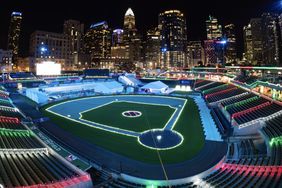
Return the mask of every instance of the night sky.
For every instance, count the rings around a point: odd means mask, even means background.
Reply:
[[[23,14],[22,33],[22,37],[20,45],[22,55],[27,55],[29,35],[36,30],[44,30],[54,32],[62,32],[64,19],[76,19],[82,21],[88,27],[91,23],[95,23],[104,20],[108,22],[111,28],[122,28],[123,17],[128,7],[132,8],[135,14],[137,26],[138,30],[143,33],[149,28],[157,26],[159,13],[165,10],[172,9],[180,9],[185,15],[187,20],[188,40],[202,40],[206,38],[205,27],[205,21],[210,13],[219,19],[220,24],[234,23],[237,28],[237,35],[239,46],[239,51],[241,54],[243,48],[242,35],[242,27],[247,24],[250,18],[260,16],[263,11],[278,11],[278,0],[193,0],[195,1],[187,0],[102,0],[100,1],[94,0],[21,0],[0,0],[0,48],[6,48],[8,29],[11,11],[21,11]]]

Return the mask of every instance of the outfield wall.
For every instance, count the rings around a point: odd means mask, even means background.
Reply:
[[[120,178],[126,181],[133,183],[140,184],[148,186],[156,187],[157,186],[174,186],[186,184],[191,182],[195,182],[195,183],[213,173],[217,168],[219,166],[225,161],[226,157],[225,155],[217,164],[203,172],[196,175],[184,178],[179,179],[167,180],[156,180],[144,179],[135,177],[125,174],[120,174]],[[118,175],[117,176],[118,178]]]

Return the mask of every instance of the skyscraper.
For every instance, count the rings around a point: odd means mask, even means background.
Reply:
[[[244,26],[243,30],[244,46],[244,54],[243,56],[245,60],[249,63],[251,63],[253,59],[253,41],[252,37],[251,24],[246,25],[248,26]]]
[[[222,27],[218,22],[217,18],[213,17],[214,16],[209,16],[209,18],[210,19],[206,20],[206,26],[207,38],[208,40],[212,40],[217,39],[222,37]]]
[[[204,51],[203,47],[201,43],[201,41],[189,41],[187,47],[187,56],[188,66],[190,67],[197,66],[200,61],[203,62],[204,60]]]
[[[11,16],[10,27],[9,25],[8,42],[7,49],[10,50],[12,50],[13,54],[13,62],[15,62],[15,59],[18,57],[19,53],[19,42],[21,30],[22,14],[23,13],[17,12],[12,12]]]
[[[105,21],[100,22],[95,24],[92,24],[89,29],[86,33],[84,38],[85,46],[86,53],[90,54],[92,63],[93,62],[94,67],[99,67],[100,59],[110,57],[111,37],[111,35],[110,30],[106,21]]]
[[[227,62],[231,62],[229,63],[236,61],[237,55],[236,42],[235,25],[233,24],[229,24],[224,26],[224,33],[226,40],[226,50],[225,55]]]
[[[124,31],[121,29],[115,29],[112,34],[112,40],[111,53],[111,57],[114,59],[128,59],[129,57],[128,53],[127,52],[126,46],[124,45],[124,41],[123,39],[124,35]]]
[[[208,65],[214,65],[218,62],[216,51],[216,46],[215,44],[216,40],[205,40],[204,43],[204,48],[205,60],[204,64],[206,65],[210,64]]]
[[[149,69],[154,69],[158,67],[160,67],[160,50],[161,46],[160,41],[160,33],[158,28],[154,28],[147,31],[146,38],[144,46],[145,50],[145,63],[144,67],[148,68]]]
[[[112,46],[118,46],[123,45],[124,41],[123,39],[124,35],[124,30],[120,29],[115,29],[114,31],[113,29],[112,38]]]
[[[84,24],[80,23],[79,21],[73,20],[68,20],[64,22],[64,34],[68,36],[70,49],[70,55],[71,63],[73,68],[77,68],[79,63],[79,55],[81,52],[82,45],[83,41],[84,29]]]
[[[161,68],[180,68],[187,67],[185,55],[186,48],[187,42],[187,33],[186,20],[183,13],[178,10],[169,10],[159,14],[159,24],[161,43]]]
[[[281,36],[279,23],[279,19],[277,14],[269,13],[264,13],[261,18],[262,28],[262,42],[263,48],[262,52],[263,58],[263,64],[266,65],[275,66],[279,66],[280,62],[282,48],[281,50]]]
[[[218,22],[217,18],[211,16],[210,15],[208,20],[206,20],[206,26],[207,40],[204,41],[205,60],[205,64],[209,64],[214,65],[218,63],[220,61],[224,62],[223,61],[222,45],[219,44],[218,41],[221,40],[222,36],[222,27]]]
[[[135,23],[135,16],[131,8],[128,8],[128,9],[125,14],[124,19],[124,24],[123,31],[124,29],[123,36],[123,41],[126,49],[126,53],[129,58],[129,61],[132,65],[133,67],[133,64],[140,64],[141,60],[142,61],[141,57],[142,43],[141,39],[137,32],[137,29]]]
[[[247,61],[253,65],[261,65],[262,63],[262,52],[263,48],[262,39],[262,22],[261,18],[252,18],[247,26],[244,27],[244,32],[245,52],[245,56]]]
[[[132,9],[130,8],[129,7],[125,14],[124,19],[124,34],[125,40],[129,40],[137,34],[137,31],[135,23],[135,16]]]

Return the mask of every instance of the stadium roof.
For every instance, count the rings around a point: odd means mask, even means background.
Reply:
[[[142,87],[142,89],[161,89],[169,87],[168,86],[162,82],[160,81],[154,81],[156,82],[152,82],[147,84]]]

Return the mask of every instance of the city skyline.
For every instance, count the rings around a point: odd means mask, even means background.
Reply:
[[[131,7],[135,13],[137,29],[143,34],[149,29],[158,25],[158,14],[165,10],[174,9],[178,9],[183,12],[187,22],[187,32],[188,40],[204,40],[206,36],[205,21],[208,17],[208,15],[212,15],[216,17],[222,25],[233,23],[235,24],[239,47],[238,49],[240,56],[243,51],[243,26],[247,24],[250,18],[259,16],[266,11],[274,11],[278,9],[276,1],[263,1],[261,0],[244,2],[244,6],[241,6],[240,10],[240,14],[238,14],[238,10],[240,3],[235,3],[233,8],[224,7],[225,4],[221,0],[210,2],[206,2],[204,7],[199,1],[190,5],[184,0],[175,2],[171,1],[161,2],[158,0],[153,2],[145,0],[146,1],[124,1],[120,2],[112,1],[106,1],[98,4],[101,6],[93,7],[88,5],[88,3],[77,5],[59,3],[56,7],[52,1],[42,7],[41,3],[30,1],[30,4],[13,0],[8,2],[3,2],[3,6],[0,7],[0,22],[4,24],[0,28],[0,48],[6,48],[10,15],[12,11],[19,11],[23,12],[22,37],[20,48],[27,48],[30,34],[36,30],[44,30],[54,32],[62,32],[64,20],[71,19],[75,19],[85,23],[86,28],[88,28],[90,24],[105,20],[108,22],[111,29],[122,28],[123,19],[124,13],[128,7]],[[27,55],[27,49],[23,49],[21,52]]]

